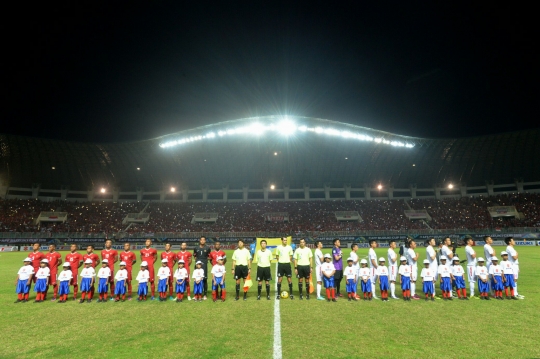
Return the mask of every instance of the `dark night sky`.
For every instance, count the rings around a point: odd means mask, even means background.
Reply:
[[[145,139],[196,126],[245,117],[280,114],[320,117],[413,136],[438,137],[470,136],[538,127],[539,59],[535,12],[526,8],[467,5],[407,5],[376,7],[329,2],[280,5],[276,2],[222,2],[218,5],[197,1],[193,4],[154,2],[121,4],[77,5],[75,1],[62,1],[60,5],[41,4],[39,8],[26,2],[9,16],[10,22],[4,24],[3,54],[1,58],[3,98],[0,132],[51,138],[105,142]]]

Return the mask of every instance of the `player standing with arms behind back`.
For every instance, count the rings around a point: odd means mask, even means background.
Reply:
[[[376,293],[376,289],[377,269],[378,265],[377,260],[377,256],[375,250],[376,249],[378,245],[377,241],[373,240],[369,241],[370,248],[368,252],[368,257],[370,272],[370,276],[372,291],[372,296],[375,300],[379,298],[375,295]]]
[[[201,237],[199,242],[199,246],[194,249],[194,256],[196,261],[200,261],[202,263],[201,266],[204,272],[203,287],[203,300],[207,300],[208,280],[209,273],[208,270],[208,261],[211,253],[211,249],[206,243],[206,237],[202,236]]]
[[[141,261],[146,261],[148,265],[148,270],[150,275],[149,280],[151,288],[151,300],[155,300],[155,276],[154,265],[157,260],[157,249],[151,248],[152,244],[152,241],[149,237],[145,242],[145,248],[141,249],[140,252]]]
[[[317,241],[316,244],[315,257],[315,261],[316,269],[315,269],[317,285],[317,300],[324,300],[324,297],[321,296],[322,284],[322,280],[323,280],[322,276],[321,267],[324,262],[323,255],[322,251],[323,245],[322,241]]]
[[[292,276],[291,268],[291,264],[293,253],[292,247],[287,244],[287,238],[283,236],[282,241],[282,245],[276,247],[275,253],[278,261],[278,266],[277,270],[278,274],[277,293],[276,299],[280,299],[281,289],[281,285],[283,276],[287,277],[288,282],[289,286],[289,295],[291,300],[294,299],[293,293],[293,289],[291,276]]]
[[[53,296],[52,301],[55,301],[57,298],[58,288],[57,279],[58,269],[62,262],[62,257],[60,253],[56,252],[56,244],[49,244],[49,252],[45,256],[49,263],[50,275],[49,280],[49,284],[53,286]],[[48,285],[46,291],[44,300],[46,300],[46,296],[48,291]]]
[[[131,247],[129,243],[124,243],[124,250],[120,254],[120,261],[121,261],[126,263],[126,269],[128,273],[128,276],[126,281],[127,285],[128,297],[129,302],[132,298],[132,285],[133,275],[132,277],[133,266],[136,262],[136,254],[131,251]]]
[[[70,253],[67,254],[64,261],[70,263],[70,266],[72,274],[71,285],[73,286],[74,290],[73,296],[73,300],[76,300],[79,286],[78,285],[78,275],[79,267],[81,267],[83,263],[83,256],[77,252],[77,245],[73,243],[70,247]]]
[[[476,270],[477,261],[476,258],[477,256],[475,251],[472,247],[473,243],[473,239],[469,237],[465,239],[466,244],[465,251],[467,259],[467,272],[470,290],[470,297],[478,299],[478,297],[475,297],[475,292]]]
[[[512,237],[508,237],[504,240],[507,245],[506,251],[508,254],[508,261],[512,263],[514,268],[514,296],[518,298],[519,299],[524,299],[525,297],[521,295],[518,294],[517,284],[519,273],[519,267],[518,252],[514,249],[515,243],[514,239]]]
[[[412,294],[409,298],[418,300],[420,299],[416,292],[416,283],[418,274],[417,261],[420,253],[415,252],[416,245],[416,241],[411,241],[406,253],[407,253],[407,258],[408,264],[411,268],[410,279],[410,290]]]
[[[171,249],[171,244],[166,242],[165,247],[165,251],[161,253],[161,260],[166,259],[167,261],[167,265],[169,269],[171,275],[168,278],[168,282],[169,294],[170,300],[176,300],[173,296],[173,289],[174,291],[173,282],[174,266],[176,262],[176,253],[172,252]]]
[[[398,272],[398,264],[397,262],[398,258],[394,248],[398,247],[394,239],[389,242],[389,248],[387,252],[388,264],[388,278],[390,282],[391,298],[394,299],[399,299],[395,294],[395,289]]]
[[[333,242],[334,246],[332,250],[332,254],[333,264],[335,269],[335,273],[333,277],[334,279],[335,290],[338,297],[342,297],[342,294],[340,292],[340,287],[341,281],[343,277],[343,267],[342,256],[343,258],[342,252],[340,248],[340,240],[336,238]]]
[[[93,252],[94,250],[94,246],[92,245],[88,245],[87,248],[87,252],[83,257],[83,261],[85,261],[88,259],[92,260],[92,268],[96,269],[96,268],[99,264],[100,263],[99,256]],[[94,281],[91,288],[90,295],[90,299],[94,299],[93,298],[95,291],[95,281]]]
[[[294,259],[295,273],[298,279],[299,299],[302,300],[303,298],[303,292],[302,283],[304,278],[306,283],[306,300],[310,300],[309,291],[309,278],[311,274],[313,262],[313,255],[310,249],[305,246],[305,240],[303,237],[300,241],[300,245],[294,253]]]
[[[188,243],[185,242],[181,243],[181,251],[177,253],[177,262],[184,261],[184,268],[185,268],[187,272],[187,276],[185,279],[185,290],[187,293],[187,298],[189,302],[191,299],[190,295],[191,295],[190,279],[189,274],[190,276],[190,267],[192,263],[192,254],[188,251],[187,250],[187,244]]]
[[[257,251],[257,271],[258,291],[258,295],[257,300],[260,300],[262,288],[262,282],[265,281],[266,286],[267,300],[270,300],[270,283],[268,283],[272,280],[271,273],[271,262],[273,258],[271,251],[267,249],[267,240],[261,240],[260,245],[261,249]]]
[[[111,275],[109,279],[111,297],[111,301],[114,300],[115,286],[114,275],[115,277],[114,269],[114,265],[118,260],[118,252],[114,249],[112,249],[112,241],[109,239],[105,241],[105,248],[101,252],[102,261],[107,259],[109,268],[111,272]]]
[[[243,240],[238,240],[238,248],[234,252],[232,258],[232,272],[236,281],[236,295],[235,300],[238,301],[239,299],[240,285],[240,280],[244,278],[244,283],[251,269],[251,255],[248,249],[245,248]],[[247,292],[244,292],[244,300],[247,300]]]

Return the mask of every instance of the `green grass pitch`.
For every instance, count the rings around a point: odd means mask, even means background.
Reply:
[[[227,280],[228,299],[225,303],[208,301],[201,303],[183,301],[183,303],[150,301],[140,303],[135,301],[81,304],[72,301],[62,305],[50,301],[39,304],[32,303],[36,292],[31,292],[31,302],[19,304],[13,303],[16,298],[14,282],[25,253],[0,253],[0,358],[166,358],[181,357],[204,358],[271,358],[273,354],[274,326],[274,283],[272,283],[272,300],[256,300],[256,284],[251,288],[247,301],[234,302],[234,283],[229,272]],[[518,247],[520,265],[519,292],[527,298],[519,301],[434,301],[349,302],[343,299],[335,303],[318,301],[280,300],[282,350],[283,358],[359,358],[363,357],[382,358],[523,358],[540,357],[538,341],[540,318],[539,280],[540,270],[540,247]],[[367,256],[367,249],[360,249],[359,256]],[[379,255],[385,256],[386,249],[377,249]],[[465,258],[463,249],[458,249],[458,256]],[[424,249],[419,249],[422,260],[425,256]],[[297,290],[296,280],[293,280],[295,295]],[[497,254],[503,249],[497,246]],[[420,294],[421,286],[416,290]]]

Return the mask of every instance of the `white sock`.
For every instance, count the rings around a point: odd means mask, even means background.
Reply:
[[[514,289],[514,295],[517,296],[518,296],[517,282],[515,282]]]
[[[395,284],[393,281],[391,284],[390,282],[391,296],[394,297],[395,297]]]
[[[372,289],[373,297],[376,297],[376,286],[372,281],[371,285]]]
[[[471,297],[475,295],[475,282],[469,282],[470,286],[470,295]]]
[[[321,293],[322,285],[317,283],[317,296],[318,298],[321,297]]]
[[[411,282],[411,297],[415,295],[416,285],[414,282]]]

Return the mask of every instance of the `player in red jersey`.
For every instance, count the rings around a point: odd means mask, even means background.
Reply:
[[[49,281],[49,285],[53,285],[53,296],[52,300],[55,301],[57,298],[58,287],[57,282],[58,267],[62,264],[62,258],[60,253],[56,252],[56,244],[49,244],[49,252],[45,256],[49,263],[50,274]],[[42,300],[46,300],[47,292],[48,294],[48,286],[47,286],[44,299]]]
[[[69,262],[70,264],[72,274],[72,278],[70,283],[73,287],[74,293],[74,300],[76,300],[78,289],[78,271],[79,267],[83,264],[83,258],[81,254],[77,252],[77,245],[73,243],[70,247],[70,253],[67,254],[65,258],[65,262]]]
[[[181,251],[177,253],[176,258],[177,258],[177,262],[181,260],[183,260],[185,264],[185,269],[187,270],[188,274],[188,275],[185,279],[186,283],[186,288],[187,292],[188,300],[191,300],[190,294],[190,280],[189,276],[190,271],[190,267],[192,263],[192,253],[188,252],[187,249],[187,244],[188,243],[184,242],[181,245]]]
[[[111,295],[111,300],[114,300],[115,293],[114,270],[114,263],[118,261],[118,252],[114,249],[112,249],[112,242],[109,238],[105,243],[105,249],[101,251],[102,260],[107,259],[108,261],[108,265],[111,271],[111,275],[109,278],[110,289]]]
[[[217,258],[222,256],[223,260],[223,265],[225,265],[227,260],[226,257],[226,253],[222,250],[221,249],[220,242],[216,240],[214,243],[214,247],[212,251],[210,252],[209,257],[211,260],[212,267],[213,265],[214,267],[217,263]]]
[[[46,258],[45,257],[45,256],[40,250],[41,245],[38,243],[34,243],[33,246],[33,252],[28,255],[28,256],[32,261],[31,265],[34,269],[34,274],[35,272],[36,274],[40,267],[41,260]],[[34,275],[32,279],[32,280],[35,284],[36,281],[36,276]]]
[[[128,273],[128,277],[126,281],[127,282],[128,294],[128,300],[132,300],[132,270],[133,266],[136,262],[136,257],[135,253],[131,252],[131,247],[129,243],[125,243],[124,245],[124,249],[125,250],[120,253],[120,259],[121,261],[126,263],[126,269]]]
[[[166,242],[165,247],[165,251],[161,253],[161,259],[167,259],[167,266],[168,266],[171,273],[171,274],[168,279],[168,283],[169,289],[170,300],[176,300],[173,296],[173,282],[174,266],[176,262],[176,255],[175,253],[171,251],[171,244]]]
[[[87,253],[83,256],[83,263],[87,259],[93,260],[92,261],[91,267],[95,269],[99,264],[100,263],[99,256],[93,252],[94,250],[94,246],[92,245],[88,245],[86,251],[87,249]],[[95,290],[95,280],[92,284],[91,289],[89,295],[89,299],[92,301]]]
[[[149,280],[151,284],[151,293],[152,295],[151,300],[155,300],[155,279],[154,264],[158,258],[157,253],[157,249],[151,248],[152,244],[152,239],[147,239],[145,243],[145,248],[140,250],[141,261],[146,261],[148,264],[148,269],[150,276]]]

